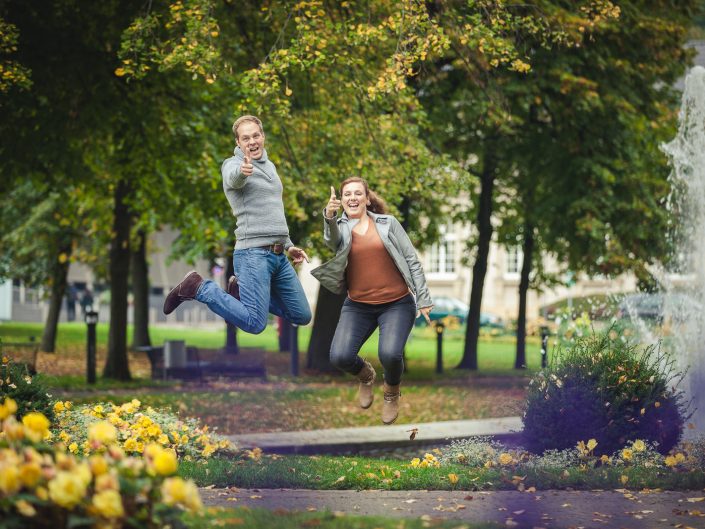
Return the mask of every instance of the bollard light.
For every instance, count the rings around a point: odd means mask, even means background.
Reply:
[[[93,384],[96,382],[96,327],[98,320],[98,312],[90,310],[85,313],[84,319],[87,325],[87,384]]]

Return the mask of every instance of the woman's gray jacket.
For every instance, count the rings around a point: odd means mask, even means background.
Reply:
[[[407,234],[397,219],[391,215],[383,214],[377,214],[367,211],[368,216],[375,224],[382,242],[415,298],[417,307],[422,308],[433,305],[426,282],[422,266],[414,248]],[[325,288],[337,294],[346,294],[348,290],[346,279],[346,271],[352,238],[352,230],[360,219],[349,219],[345,213],[340,217],[326,218],[324,210],[324,242],[332,249],[336,251],[336,256],[310,272]]]

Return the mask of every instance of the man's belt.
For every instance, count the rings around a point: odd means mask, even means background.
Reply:
[[[282,243],[275,243],[275,244],[263,246],[259,247],[270,251],[275,254],[282,254],[284,251],[284,244]]]

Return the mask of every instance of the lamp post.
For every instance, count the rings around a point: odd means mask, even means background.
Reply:
[[[299,376],[299,359],[298,336],[298,325],[292,324],[290,331],[290,338],[291,360],[291,370],[292,376]]]
[[[441,320],[436,320],[434,323],[437,339],[437,347],[436,370],[437,374],[443,373],[443,360],[442,356],[443,354],[442,350],[443,344],[443,334],[445,326]]]
[[[87,384],[95,384],[96,380],[96,327],[98,320],[98,313],[91,309],[86,311],[85,316],[85,321],[87,325]]]
[[[541,358],[541,367],[543,368],[547,367],[547,362],[548,340],[550,332],[549,328],[546,326],[541,326],[540,330],[541,338],[541,352],[540,350]]]

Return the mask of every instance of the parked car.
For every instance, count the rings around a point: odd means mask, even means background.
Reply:
[[[440,320],[449,316],[455,317],[460,325],[465,325],[469,310],[469,305],[456,298],[441,296],[433,296],[434,307],[429,315],[431,321]],[[490,313],[482,312],[480,315],[480,327],[504,328],[504,324],[499,316]],[[415,323],[417,326],[424,325],[425,321],[424,317],[420,314]]]
[[[618,303],[617,318],[636,318],[649,321],[662,322],[667,313],[673,321],[685,321],[690,314],[699,313],[703,310],[702,304],[690,296],[682,293],[665,294],[661,293],[636,293],[627,295]]]

